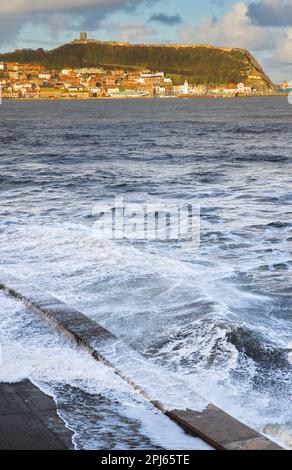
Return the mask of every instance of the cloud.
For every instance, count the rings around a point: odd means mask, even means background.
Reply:
[[[281,37],[275,48],[270,55],[266,61],[267,65],[271,67],[278,67],[280,68],[285,67],[289,67],[291,73],[292,67],[292,28],[289,28]]]
[[[229,11],[219,18],[209,17],[196,26],[184,25],[179,28],[179,35],[182,42],[189,43],[202,43],[217,46],[240,48],[246,48],[256,55],[259,61],[263,66],[265,71],[270,75],[275,82],[280,82],[286,77],[286,79],[292,78],[292,21],[290,28],[290,10],[292,10],[292,0],[255,0],[250,3],[239,1],[232,6]],[[285,21],[282,15],[286,15]]]
[[[29,13],[56,12],[60,11],[73,13],[75,11],[79,12],[83,10],[98,11],[106,11],[124,8],[134,7],[146,0],[1,0],[0,9],[0,15],[12,15],[14,14],[19,15],[25,13]]]
[[[28,15],[5,15],[5,17],[0,16],[0,41],[4,43],[16,38],[23,26],[23,25],[27,23],[30,19]]]
[[[292,77],[292,28],[288,28],[283,31],[275,45],[274,49],[270,50],[263,54],[262,62],[265,70],[267,70],[274,80],[275,83],[281,83],[284,79],[290,81],[291,81]]]
[[[233,5],[230,11],[220,18],[209,18],[205,20],[199,25],[195,27],[183,26],[180,30],[180,35],[184,42],[191,42],[212,44],[217,46],[245,48],[255,50],[262,50],[267,48],[272,45],[273,40],[269,31],[256,25],[252,24],[251,20],[248,16],[248,8],[246,4],[240,2]]]
[[[155,14],[151,16],[148,22],[158,22],[168,26],[174,26],[182,23],[183,21],[180,15],[178,14],[172,15],[168,15],[161,13],[157,14]]]
[[[156,36],[157,31],[149,25],[147,25],[140,23],[133,23],[129,24],[123,23],[109,23],[103,28],[106,32],[111,34],[113,40],[125,42],[134,42],[139,41],[146,42],[147,38]]]
[[[286,65],[291,67],[292,65],[292,29],[289,29],[286,34],[282,41],[281,40],[276,50],[276,54],[275,60],[277,59],[280,64]]]
[[[256,2],[252,2],[248,7],[248,15],[254,24],[261,26],[266,26],[283,27],[292,26],[292,0],[261,0]]]
[[[8,41],[15,38],[25,24],[44,24],[50,27],[53,35],[59,34],[63,30],[74,30],[86,28],[88,31],[96,29],[100,21],[110,14],[117,11],[132,11],[140,5],[143,4],[158,2],[160,0],[0,0],[0,41]]]

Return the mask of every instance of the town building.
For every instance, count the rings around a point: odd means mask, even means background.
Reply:
[[[232,83],[221,85],[210,86],[200,83],[190,83],[187,79],[180,85],[174,83],[171,77],[166,75],[163,70],[126,70],[121,68],[109,69],[98,65],[75,68],[65,67],[61,70],[52,70],[36,64],[22,64],[15,62],[2,62],[0,64],[0,84],[4,98],[61,99],[83,99],[105,97],[155,97],[159,98],[172,97],[220,96],[247,95],[254,93],[253,89],[243,83],[236,84]],[[280,89],[282,93],[289,91],[289,84],[285,82]],[[79,40],[88,41],[86,33],[82,33]]]

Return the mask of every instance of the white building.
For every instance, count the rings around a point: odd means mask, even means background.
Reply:
[[[47,73],[40,73],[38,76],[39,79],[44,80],[50,80],[51,78],[51,74]]]
[[[244,94],[248,94],[252,92],[251,87],[246,86],[242,83],[239,83],[237,87],[237,92],[240,93]]]
[[[155,88],[155,95],[158,96],[165,96],[166,94],[166,89],[165,87],[157,86]]]
[[[142,73],[141,72],[140,78],[138,81],[143,84],[146,82],[153,81],[164,81],[165,77],[164,72],[154,72],[146,71]]]
[[[119,92],[119,88],[115,87],[117,88],[108,88],[107,93],[110,96],[114,96],[119,95],[120,91]]]
[[[80,76],[85,74],[90,75],[99,75],[103,73],[104,73],[104,69],[99,67],[90,67],[86,68],[80,68],[75,70],[78,72],[77,76],[80,77]]]
[[[184,84],[183,91],[183,93],[184,95],[188,95],[189,93],[189,85],[187,79]]]
[[[72,69],[64,69],[61,71],[61,75],[66,75],[66,76],[70,75],[70,74],[72,71]]]
[[[14,83],[13,87],[15,91],[30,89],[32,88],[32,83],[28,82],[21,82],[17,83]]]
[[[97,95],[101,94],[101,89],[98,87],[94,87],[96,88],[91,88],[90,91],[93,95]]]

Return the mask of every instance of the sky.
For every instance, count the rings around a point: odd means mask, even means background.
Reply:
[[[113,0],[0,0],[0,52],[6,52],[19,48],[38,48],[51,49],[68,42],[79,36],[79,31],[87,31],[90,38],[101,40],[114,40],[141,43],[200,43],[218,46],[247,48],[252,52],[276,84],[284,80],[292,81],[292,0]]]

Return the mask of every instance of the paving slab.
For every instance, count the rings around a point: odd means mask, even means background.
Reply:
[[[67,428],[64,423],[57,414],[56,407],[53,399],[42,392],[29,381],[27,380],[14,384],[10,384],[0,383],[0,450],[69,450],[73,449],[72,440],[73,433]]]
[[[249,427],[229,415],[210,403],[206,409],[201,412],[197,412],[193,410],[175,410],[166,414],[174,420],[179,423],[187,430],[193,434],[197,434],[202,439],[219,450],[281,450],[281,447],[276,444]]]

